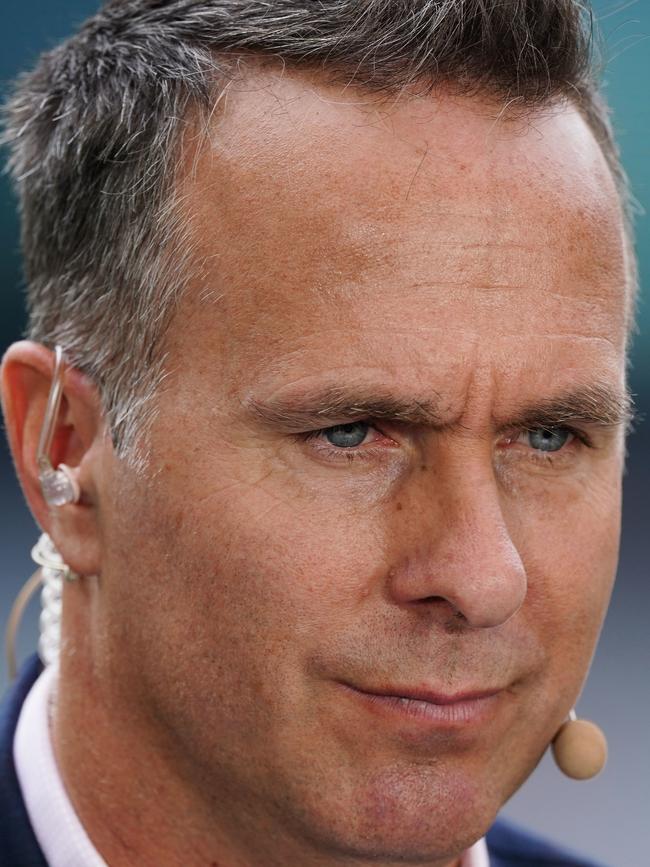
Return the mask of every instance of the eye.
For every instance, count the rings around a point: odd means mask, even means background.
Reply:
[[[320,433],[327,441],[331,445],[337,448],[345,449],[358,447],[363,443],[367,436],[370,429],[370,423],[360,421],[342,425],[335,426],[321,431]]]
[[[557,427],[555,428],[536,428],[522,433],[522,437],[530,447],[538,451],[547,452],[555,452],[561,450],[571,439],[574,435],[570,429],[565,427]]]

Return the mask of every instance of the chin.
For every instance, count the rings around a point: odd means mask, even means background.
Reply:
[[[346,857],[379,861],[422,862],[452,860],[483,836],[492,824],[500,805],[491,801],[488,792],[465,774],[446,771],[432,764],[406,768],[393,768],[377,773],[370,779],[350,790],[332,793],[329,798],[320,790],[318,804],[314,804],[316,815],[305,815],[306,825],[311,824],[311,833],[319,836],[319,845]],[[304,808],[310,813],[309,805],[305,803]]]

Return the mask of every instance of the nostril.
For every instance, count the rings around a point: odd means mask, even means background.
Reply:
[[[449,621],[457,625],[459,620],[466,624],[466,619],[464,615],[454,602],[442,595],[432,595],[415,601],[418,606],[424,606],[429,610],[433,609],[438,610],[447,609],[443,612]]]
[[[447,609],[442,616],[438,616],[438,622],[442,624],[444,628],[449,634],[462,632],[471,627],[466,617],[461,610],[448,599],[440,595],[431,595],[414,601],[418,608],[425,606],[428,611],[434,610]]]
[[[450,606],[449,600],[442,596],[436,595],[432,595],[416,600],[417,604],[424,605],[438,604],[443,603]]]

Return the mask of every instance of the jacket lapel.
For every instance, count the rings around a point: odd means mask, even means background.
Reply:
[[[37,656],[33,655],[27,661],[21,670],[19,676],[0,706],[0,864],[24,867],[48,867],[33,831],[22,796],[13,758],[13,740],[20,712],[24,701],[31,687],[42,670],[42,665]]]

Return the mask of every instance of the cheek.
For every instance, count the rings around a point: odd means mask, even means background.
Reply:
[[[281,731],[294,732],[300,720],[310,713],[305,681],[323,647],[336,659],[359,626],[359,606],[383,572],[381,552],[369,525],[348,524],[330,510],[275,498],[257,488],[239,487],[169,515],[155,531],[163,547],[159,552],[168,592],[149,607],[157,621],[149,631],[166,638],[162,644],[153,637],[141,650],[140,658],[146,661],[151,700],[162,707],[162,714],[176,720],[183,707],[182,725],[200,744],[213,736],[201,729],[201,721],[210,718],[220,739],[228,738],[235,746],[248,737],[247,731],[267,730],[269,741]],[[173,692],[173,707],[167,698]]]
[[[234,578],[233,571],[241,576],[247,589],[251,590],[272,618],[282,619],[281,610],[301,612],[301,617],[305,622],[313,618],[320,619],[320,612],[353,606],[367,594],[369,586],[384,566],[384,545],[378,528],[371,514],[361,517],[329,503],[320,505],[317,500],[279,500],[257,492],[254,496],[239,497],[229,513],[225,530],[228,538],[223,574],[228,591],[240,592],[243,588]]]
[[[178,603],[187,611],[187,629],[191,628],[195,639],[201,632],[206,642],[228,656],[248,659],[250,666],[260,670],[282,667],[282,661],[298,669],[302,659],[325,639],[334,643],[354,626],[360,605],[385,573],[385,545],[371,515],[352,515],[330,503],[322,505],[313,499],[279,497],[261,486],[240,486],[202,501],[200,509],[189,507],[169,523],[176,526],[173,547],[165,558],[177,560],[174,569],[185,575],[185,589],[192,589]],[[172,538],[164,529],[160,535]]]
[[[612,589],[618,555],[620,524],[620,483],[613,474],[610,479],[590,487],[589,491],[564,489],[556,494],[539,497],[536,502],[519,509],[514,532],[517,538],[517,545],[525,565],[528,578],[528,591],[523,613],[546,647],[549,674],[558,684],[565,683],[569,691],[575,691],[580,685],[588,667],[602,623]]]

